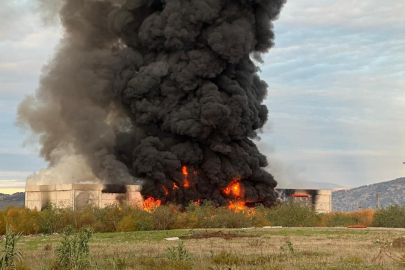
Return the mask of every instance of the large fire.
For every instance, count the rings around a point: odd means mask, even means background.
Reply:
[[[246,206],[244,201],[233,201],[235,202],[230,202],[228,205],[228,209],[232,210],[236,212],[238,212],[243,210],[247,207]]]
[[[182,172],[184,180],[184,184],[183,186],[184,188],[188,188],[190,187],[190,183],[188,179],[188,171],[186,166],[183,166],[182,168]]]
[[[234,200],[230,201],[228,205],[228,209],[238,212],[243,210],[246,209],[246,201],[242,199],[244,198],[245,191],[243,187],[240,182],[240,179],[234,179],[223,191],[227,196],[231,196],[235,198],[237,200]]]
[[[234,179],[228,187],[227,187],[222,191],[228,196],[232,194],[234,197],[239,198],[243,197],[244,193],[244,191],[241,187],[240,183],[238,179]]]
[[[152,198],[154,197],[148,197],[143,203],[143,208],[145,211],[152,212],[158,207],[161,205],[162,201],[158,199]]]
[[[245,193],[245,189],[241,183],[239,178],[235,178],[227,187],[222,190],[223,194],[227,196],[229,201],[227,207],[231,210],[238,212],[246,210],[248,208],[246,205],[247,201],[244,199]],[[148,197],[144,202],[143,207],[145,211],[152,212],[159,206],[162,204],[162,201],[158,199],[152,197]],[[190,181],[188,178],[189,174],[187,166],[182,166],[182,172],[184,181],[183,188],[190,188]],[[169,195],[170,191],[167,187],[163,185],[163,188],[166,195]],[[175,182],[172,189],[173,191],[179,189],[179,187]],[[201,199],[200,199],[193,201],[197,205],[201,205]],[[193,171],[193,175],[198,175],[198,171]]]

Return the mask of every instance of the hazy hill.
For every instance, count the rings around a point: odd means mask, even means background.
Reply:
[[[405,178],[399,178],[394,180],[359,187],[347,190],[340,190],[332,193],[332,210],[346,212],[358,210],[360,208],[369,208],[376,209],[376,195],[379,194],[380,208],[392,204],[405,204]]]
[[[19,192],[11,195],[7,194],[4,194],[0,193],[0,210],[4,210],[5,209],[9,206],[22,207],[25,205],[25,193],[21,192]]]

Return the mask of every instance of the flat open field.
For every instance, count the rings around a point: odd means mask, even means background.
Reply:
[[[403,269],[404,265],[400,265],[401,256],[405,255],[405,251],[389,245],[395,239],[405,236],[405,229],[379,229],[375,228],[365,229],[329,228],[274,228],[268,229],[256,228],[254,229],[217,229],[154,231],[131,232],[125,233],[102,233],[94,234],[90,245],[93,269],[205,269],[326,269]],[[54,250],[61,238],[60,234],[50,236],[26,236],[21,239],[18,246],[23,253],[26,269],[49,269],[50,262],[55,256]],[[182,242],[189,255],[189,259],[185,261],[178,261],[168,258],[168,247],[177,247]],[[164,238],[190,236],[179,240],[168,241]],[[176,249],[174,253],[185,254]],[[386,253],[379,255],[381,250]]]

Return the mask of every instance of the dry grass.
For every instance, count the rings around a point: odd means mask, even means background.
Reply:
[[[224,233],[253,235],[256,237],[239,237],[228,239],[219,238],[185,239],[181,240],[191,257],[191,261],[174,261],[166,258],[168,247],[178,246],[179,241],[165,241],[165,237],[183,236],[200,233],[216,232],[219,230],[181,230],[95,234],[90,246],[93,265],[93,269],[193,269],[202,270],[210,269],[214,270],[227,269],[281,269],[285,270],[292,269],[402,269],[400,262],[391,259],[387,254],[399,258],[405,253],[389,245],[393,240],[404,235],[405,230],[362,229],[326,228],[284,228],[280,229],[243,229],[223,230]],[[55,247],[60,239],[59,235],[51,236],[29,236],[22,239],[19,247],[23,252],[26,264],[20,269],[47,269],[56,254],[46,246]]]

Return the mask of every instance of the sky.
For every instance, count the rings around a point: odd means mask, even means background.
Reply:
[[[274,174],[281,187],[293,187],[302,181],[327,182],[347,187],[353,187],[391,180],[405,175],[405,114],[405,22],[405,1],[391,0],[382,1],[372,0],[354,2],[349,0],[290,0],[286,5],[274,25],[276,37],[275,46],[263,57],[264,63],[260,64],[261,76],[269,85],[269,92],[265,102],[269,110],[269,120],[260,134],[259,149],[268,157],[270,165],[267,169]],[[29,134],[15,125],[17,108],[25,94],[32,94],[38,86],[42,67],[50,60],[62,34],[60,27],[46,25],[39,19],[33,0],[3,0],[0,12],[0,193],[11,193],[24,190],[26,176],[48,166],[38,155],[39,146]]]

